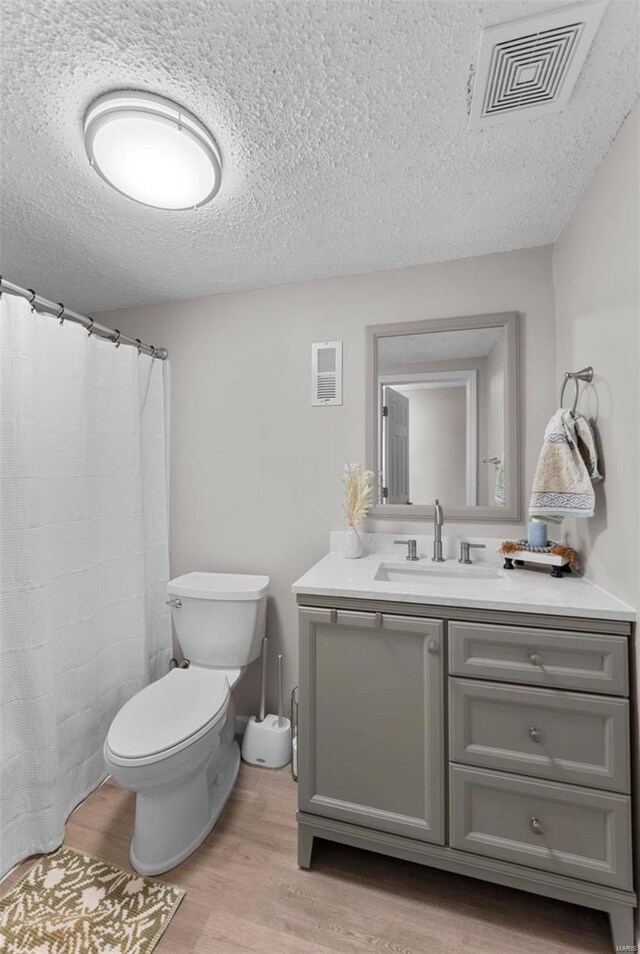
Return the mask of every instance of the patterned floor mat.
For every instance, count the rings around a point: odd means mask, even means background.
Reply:
[[[39,860],[0,901],[0,954],[150,954],[162,936],[185,894],[182,889],[155,879],[145,878],[71,848],[62,847],[58,851]]]

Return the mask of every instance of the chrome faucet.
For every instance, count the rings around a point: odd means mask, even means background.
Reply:
[[[442,528],[444,521],[443,511],[438,499],[434,500],[434,536],[433,553],[432,562],[444,562],[442,551]]]

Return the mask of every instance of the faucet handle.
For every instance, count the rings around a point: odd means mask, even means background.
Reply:
[[[415,561],[419,559],[417,555],[417,541],[414,539],[396,539],[393,544],[403,544],[408,546],[408,553],[406,559],[408,560]]]
[[[460,557],[458,561],[461,564],[471,564],[470,553],[470,549],[485,549],[487,545],[481,544],[476,544],[465,541],[461,541],[460,546]]]

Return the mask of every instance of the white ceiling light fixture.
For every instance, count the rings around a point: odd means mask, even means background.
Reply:
[[[142,204],[160,209],[177,210],[194,209],[210,201],[218,192],[221,182],[221,160],[219,148],[210,132],[195,116],[164,97],[137,91],[115,91],[101,96],[91,104],[84,118],[84,143],[91,165],[104,180],[120,193]]]

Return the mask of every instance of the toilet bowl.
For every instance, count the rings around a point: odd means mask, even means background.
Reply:
[[[159,874],[179,864],[201,844],[216,822],[232,790],[240,763],[230,691],[241,677],[247,664],[258,656],[264,630],[267,577],[224,574],[192,573],[171,582],[168,587],[179,644],[189,662],[188,668],[176,668],[132,697],[115,716],[104,743],[104,757],[108,771],[122,786],[136,793],[135,829],[130,851],[131,865],[141,874]]]

